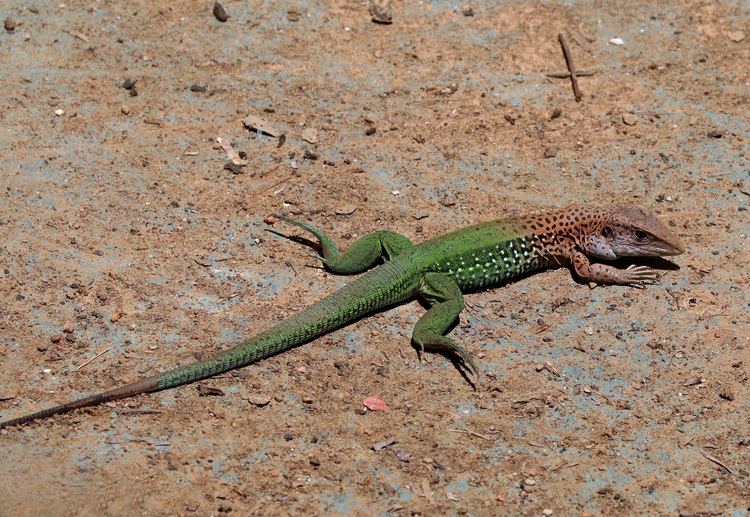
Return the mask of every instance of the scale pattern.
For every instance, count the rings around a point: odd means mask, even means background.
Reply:
[[[454,278],[462,290],[474,290],[481,289],[498,284],[536,269],[540,265],[539,255],[536,250],[535,240],[531,237],[521,236],[497,244],[491,247],[465,253],[448,258],[441,264],[441,270]]]
[[[240,345],[222,352],[202,362],[177,368],[157,376],[158,388],[163,389],[210,377],[260,360],[300,345],[374,311],[397,303],[412,296],[415,292],[419,282],[418,272],[399,261],[391,261],[381,265],[294,316]]]

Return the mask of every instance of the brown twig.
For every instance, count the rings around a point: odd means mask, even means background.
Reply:
[[[126,415],[157,414],[161,414],[161,411],[157,410],[139,409],[125,409],[117,412],[121,415]]]
[[[138,438],[131,438],[133,439],[113,440],[106,442],[111,445],[120,445],[130,443],[141,443],[153,446],[160,447],[166,447],[171,446],[170,442],[165,442],[151,441],[146,439]]]
[[[578,84],[575,67],[565,38],[563,34],[559,32],[558,39],[561,45],[564,56],[570,75],[574,95],[576,102],[580,102],[582,97]]]
[[[260,177],[264,177],[272,172],[276,171],[281,165],[282,164],[277,164],[268,169],[260,174]]]
[[[76,367],[76,371],[80,370],[98,358],[102,355],[110,351],[111,349],[112,348],[108,348],[98,353],[93,357]]]
[[[695,438],[695,436],[693,436],[687,441],[680,445],[678,441],[678,446],[681,448],[683,448],[689,445],[691,445]]]
[[[247,200],[251,199],[265,193],[295,177],[293,174],[277,182],[270,186],[260,190],[260,191],[253,193],[247,198]]]
[[[569,463],[565,463],[551,469],[549,469],[553,472],[566,468],[570,468],[579,465],[579,462],[571,462]]]
[[[552,72],[544,74],[546,77],[553,78],[565,79],[571,77],[570,72]],[[587,77],[594,76],[596,72],[594,71],[576,71],[576,77]]]
[[[727,471],[729,474],[734,475],[734,472],[724,463],[719,460],[713,456],[707,453],[703,450],[702,449],[698,449],[705,458],[714,463],[718,465]]]
[[[461,429],[451,429],[447,430],[450,432],[454,432],[466,434],[480,438],[491,442],[492,438],[486,435],[481,434],[474,431],[467,430]]]

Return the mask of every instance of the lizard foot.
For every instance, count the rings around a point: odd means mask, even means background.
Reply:
[[[655,270],[646,266],[631,265],[625,270],[620,272],[623,284],[626,285],[637,288],[644,288],[646,283],[653,283],[658,279],[659,275]]]
[[[458,358],[464,368],[473,374],[477,382],[480,375],[479,370],[470,353],[451,339],[442,335],[439,339],[432,340],[427,343],[417,343],[419,347],[423,352],[425,348],[427,348],[433,351],[438,351],[449,352]]]

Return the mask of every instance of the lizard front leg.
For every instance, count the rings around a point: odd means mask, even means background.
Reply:
[[[382,257],[391,259],[407,249],[414,246],[406,236],[390,231],[378,231],[365,235],[357,240],[341,255],[332,239],[319,229],[309,224],[286,217],[280,216],[279,219],[299,227],[315,235],[320,241],[322,257],[315,257],[323,262],[326,267],[334,273],[345,274],[354,274],[362,272],[370,268]]]
[[[654,282],[658,277],[657,272],[650,268],[645,266],[636,266],[632,265],[626,269],[619,269],[608,265],[597,263],[591,263],[586,255],[578,250],[572,252],[570,259],[572,266],[577,276],[582,280],[588,282],[594,282],[600,284],[606,284],[625,285],[639,288],[643,288],[645,282]]]

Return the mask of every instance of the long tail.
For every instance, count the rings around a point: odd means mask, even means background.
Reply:
[[[360,317],[409,298],[415,290],[414,275],[396,261],[386,263],[363,275],[346,286],[312,305],[300,313],[284,321],[244,343],[220,353],[203,361],[173,369],[157,376],[149,377],[115,389],[86,397],[44,410],[0,423],[0,428],[19,425],[35,420],[110,401],[174,387],[217,375],[252,363],[305,343],[332,330],[340,327]]]
[[[151,377],[105,392],[96,394],[76,400],[44,410],[0,423],[0,428],[21,425],[34,420],[46,418],[57,414],[64,413],[80,408],[97,405],[110,401],[158,390],[157,377]]]

